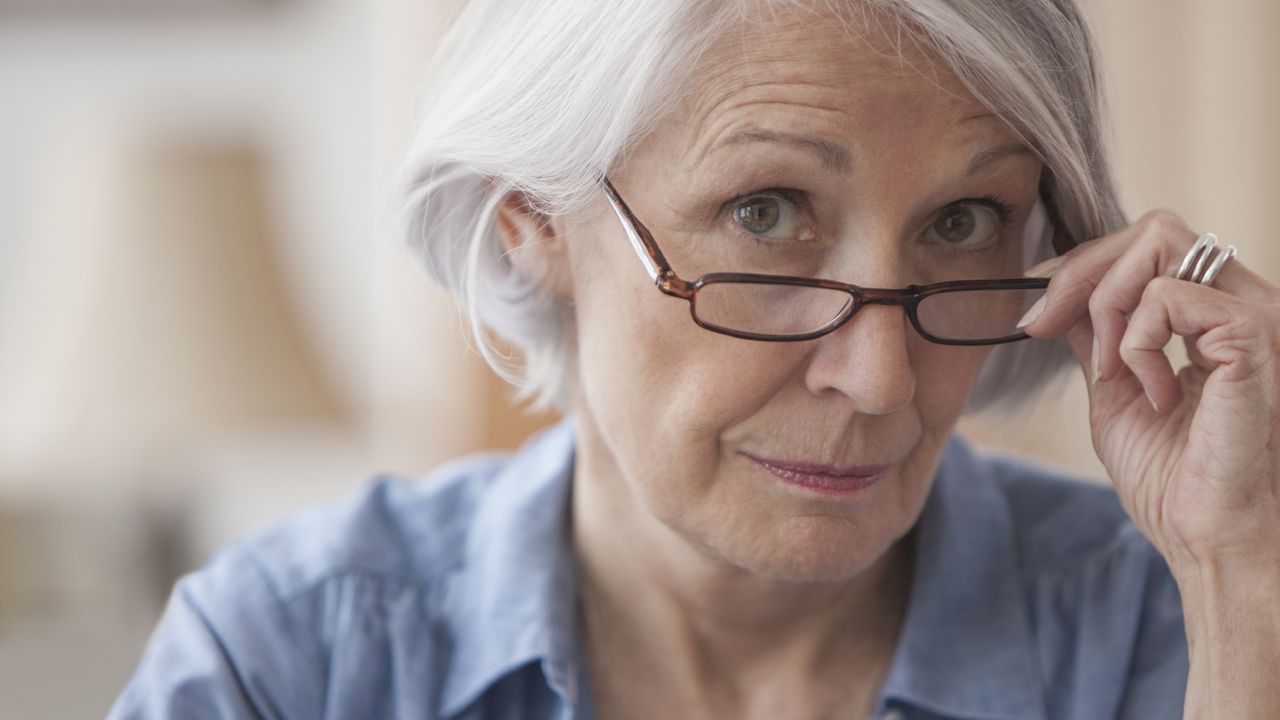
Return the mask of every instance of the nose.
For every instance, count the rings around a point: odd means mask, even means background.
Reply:
[[[889,305],[867,305],[838,329],[815,340],[816,347],[805,371],[805,380],[808,390],[818,397],[838,392],[850,399],[861,413],[873,415],[883,415],[895,412],[910,404],[914,396],[916,380],[910,357],[908,342],[912,331],[903,308]]]

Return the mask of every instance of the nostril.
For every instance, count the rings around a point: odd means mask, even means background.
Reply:
[[[868,306],[844,326],[818,340],[806,371],[806,385],[814,395],[828,395],[834,392],[844,395],[863,413],[871,415],[891,414],[910,404],[914,398],[916,379],[910,356],[908,322],[901,308]]]

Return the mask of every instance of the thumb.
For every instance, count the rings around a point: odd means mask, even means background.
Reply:
[[[1097,345],[1090,316],[1086,313],[1065,333],[1065,338],[1081,368],[1086,384],[1091,413],[1096,422],[1102,424],[1094,428],[1095,434],[1105,430],[1114,418],[1128,411],[1141,398],[1142,413],[1148,413],[1152,407],[1150,400],[1146,399],[1142,385],[1128,367],[1123,365],[1105,381],[1097,381]]]
[[[1071,349],[1082,369],[1091,393],[1092,393],[1095,370],[1094,348],[1095,340],[1092,323],[1088,313],[1082,315],[1079,321],[1068,329],[1065,335],[1065,339]]]

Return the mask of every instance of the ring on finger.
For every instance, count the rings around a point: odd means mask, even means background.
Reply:
[[[1187,280],[1209,286],[1214,280],[1229,260],[1237,254],[1237,249],[1233,244],[1220,249],[1217,246],[1217,237],[1212,233],[1205,233],[1198,238],[1196,242],[1184,257],[1175,276],[1179,280]]]

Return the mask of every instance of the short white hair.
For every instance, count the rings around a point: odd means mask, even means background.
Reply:
[[[448,31],[430,67],[422,111],[406,157],[399,228],[435,278],[454,293],[466,311],[476,347],[499,375],[514,384],[535,409],[554,406],[567,411],[571,342],[563,308],[540,277],[511,261],[493,220],[501,199],[516,190],[546,216],[571,213],[601,198],[599,170],[612,168],[666,116],[692,86],[699,59],[715,39],[745,19],[748,6],[801,6],[798,0],[471,0]],[[1073,0],[829,0],[823,6],[845,21],[867,27],[882,16],[895,18],[891,32],[927,48],[940,58],[979,101],[1007,123],[1045,165],[1040,191],[1057,230],[1076,243],[1126,226],[1103,148],[1102,100],[1092,38]],[[1017,405],[1070,361],[1069,348],[1060,340],[1012,343],[994,348],[973,388],[968,410]],[[489,330],[519,350],[519,361],[495,348]],[[1051,247],[1036,249],[1037,257],[1052,257]]]

